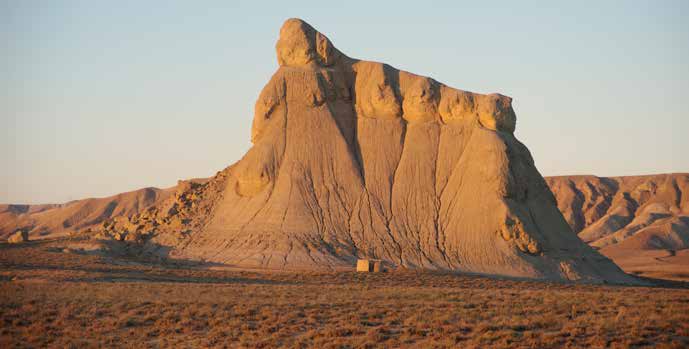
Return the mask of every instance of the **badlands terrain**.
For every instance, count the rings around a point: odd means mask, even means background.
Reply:
[[[558,206],[574,232],[583,240],[617,263],[627,272],[652,277],[689,280],[689,174],[665,174],[661,175],[618,177],[572,176],[545,178],[558,201]]]
[[[689,174],[663,174],[657,175],[618,177],[572,176],[545,177],[546,181],[558,202],[558,206],[574,233],[624,269],[628,273],[657,278],[680,280],[689,280],[689,190]],[[187,184],[183,181],[177,186],[165,189],[148,188],[104,198],[79,200],[59,205],[0,205],[0,238],[6,239],[20,228],[29,231],[31,239],[51,239],[73,235],[77,232],[100,231],[104,222],[141,213],[167,199],[184,202],[176,193]],[[206,179],[193,179],[192,183],[206,183]]]
[[[583,240],[611,259],[628,273],[657,278],[680,280],[689,280],[689,213],[688,192],[689,174],[664,174],[658,175],[618,177],[574,176],[545,177],[546,181],[558,201],[558,207],[574,232]],[[51,239],[72,235],[76,232],[100,231],[104,222],[141,213],[167,199],[182,201],[175,193],[186,184],[182,182],[177,186],[165,189],[148,188],[104,198],[79,200],[59,205],[0,205],[0,237],[6,239],[20,228],[29,231],[31,239]],[[205,179],[194,179],[192,183],[206,183]]]
[[[689,174],[673,174],[631,177],[573,176],[542,178],[527,147],[514,136],[517,118],[508,96],[467,92],[384,64],[350,58],[336,48],[328,38],[301,20],[291,19],[283,24],[276,47],[279,68],[257,97],[251,136],[253,147],[241,159],[210,178],[185,180],[168,189],[147,188],[106,198],[81,200],[57,205],[0,205],[0,237],[16,242],[0,244],[0,301],[3,347],[125,346],[254,347],[688,347],[689,339],[689,293],[684,279],[689,278]],[[372,274],[353,273],[357,258],[380,258],[388,272]]]

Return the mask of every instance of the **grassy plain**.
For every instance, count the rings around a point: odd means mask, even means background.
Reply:
[[[0,347],[221,347],[270,348],[274,347],[359,348],[395,347],[532,348],[588,347],[633,348],[639,347],[684,348],[689,347],[689,289],[681,282],[661,282],[659,287],[633,287],[602,285],[581,285],[500,279],[454,273],[399,271],[377,274],[358,274],[354,272],[263,272],[214,270],[201,266],[135,262],[102,254],[63,249],[64,240],[0,246]]]

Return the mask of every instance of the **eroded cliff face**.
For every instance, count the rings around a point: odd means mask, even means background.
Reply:
[[[411,74],[381,63],[353,59],[343,54],[323,35],[301,20],[291,19],[284,23],[276,47],[279,68],[261,92],[256,104],[251,137],[254,145],[240,161],[195,191],[198,202],[190,206],[181,227],[169,228],[165,223],[157,226],[150,243],[172,249],[172,257],[197,259],[244,267],[305,269],[351,267],[358,257],[380,258],[393,267],[445,269],[522,277],[595,281],[632,281],[619,268],[578,239],[558,210],[556,202],[526,147],[513,136],[517,120],[509,97],[496,94],[482,95],[452,88],[426,77]],[[204,187],[212,187],[213,195],[204,196]],[[204,207],[203,213],[196,212],[194,207]]]
[[[611,248],[621,248],[632,251],[662,249],[675,251],[689,248],[689,174],[676,173],[656,175],[617,177],[569,176],[549,177],[547,181],[558,202],[558,206],[575,233],[584,241],[604,250]]]
[[[617,177],[575,176],[550,177],[546,179],[558,202],[558,206],[575,233],[584,241],[595,248],[602,254],[612,259],[627,272],[649,277],[682,280],[689,280],[689,206],[689,173],[674,173],[653,175]]]

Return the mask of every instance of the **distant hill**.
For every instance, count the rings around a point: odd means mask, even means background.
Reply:
[[[0,237],[6,237],[19,229],[27,230],[32,238],[39,238],[46,235],[55,236],[69,232],[92,228],[113,217],[133,215],[167,198],[174,192],[174,188],[165,189],[151,188],[145,188],[104,198],[92,198],[73,201],[63,204],[41,205],[0,205]]]
[[[689,174],[683,173],[619,177],[569,176],[548,177],[546,180],[557,200],[558,207],[573,230],[581,239],[612,259],[626,271],[651,276],[670,278],[689,278],[689,205]]]

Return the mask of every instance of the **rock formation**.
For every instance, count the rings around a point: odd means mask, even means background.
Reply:
[[[174,194],[128,216],[104,220],[100,237],[141,243],[150,252],[177,258],[215,262],[238,267],[284,269],[352,269],[358,258],[379,259],[392,268],[423,268],[452,270],[519,277],[596,282],[635,282],[613,263],[577,238],[558,209],[557,204],[526,147],[513,136],[517,120],[509,97],[497,94],[484,95],[451,88],[435,80],[395,69],[389,65],[350,58],[333,46],[329,39],[301,20],[291,19],[284,23],[276,47],[279,67],[257,99],[251,135],[253,146],[242,159],[204,183],[181,183]]]
[[[377,258],[394,267],[443,269],[522,277],[595,281],[630,281],[617,266],[578,239],[557,209],[556,202],[526,147],[513,136],[516,120],[510,98],[499,94],[484,95],[453,89],[434,80],[395,69],[389,65],[350,58],[333,46],[329,39],[301,20],[291,19],[284,23],[276,47],[279,68],[261,92],[256,103],[251,138],[254,145],[241,160],[204,184],[181,191],[144,220],[138,216],[120,225],[145,231],[149,248],[163,247],[172,257],[216,262],[241,267],[305,269],[352,268],[358,258]],[[179,200],[189,191],[190,199]]]

